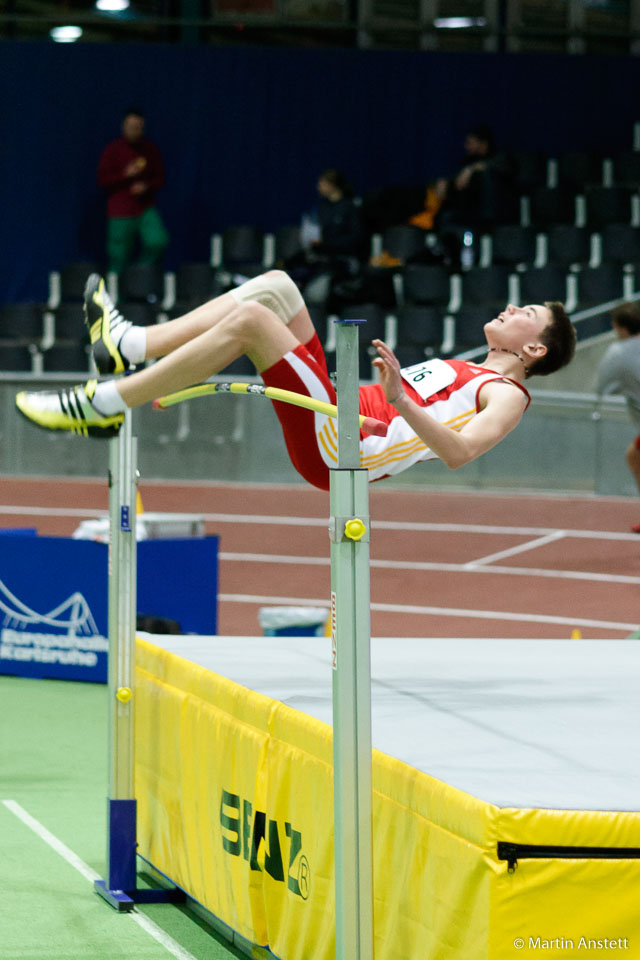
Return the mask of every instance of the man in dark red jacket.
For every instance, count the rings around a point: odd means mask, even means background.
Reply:
[[[121,137],[108,144],[102,154],[98,168],[98,183],[107,191],[107,247],[108,269],[118,273],[133,259],[137,239],[140,243],[140,263],[154,263],[160,258],[168,242],[169,237],[156,206],[156,191],[164,184],[164,170],[160,150],[144,136],[145,118],[139,111],[129,110],[124,117]]]

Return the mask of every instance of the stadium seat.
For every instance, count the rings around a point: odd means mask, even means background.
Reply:
[[[382,339],[385,337],[387,312],[381,305],[374,303],[366,303],[362,304],[354,304],[343,308],[340,312],[340,319],[363,319],[367,322],[360,327],[360,341],[369,343],[376,338]]]
[[[464,305],[454,316],[454,334],[450,354],[455,355],[475,348],[486,347],[484,335],[484,325],[496,315],[492,310],[481,304]]]
[[[598,229],[606,224],[615,223],[629,223],[631,219],[631,197],[633,192],[630,188],[618,186],[612,187],[593,186],[585,188],[586,222],[593,229]]]
[[[71,372],[85,374],[90,371],[90,363],[87,343],[79,342],[56,343],[42,354],[42,364],[44,372]]]
[[[563,188],[568,188],[574,192],[582,193],[587,185],[597,184],[601,185],[603,181],[603,159],[600,154],[591,152],[570,152],[560,156],[557,161],[558,179],[558,187]]]
[[[504,264],[497,264],[487,267],[476,267],[472,268],[461,275],[462,285],[462,305],[466,307],[473,304],[483,304],[491,309],[491,305],[498,304],[505,305],[509,299],[509,285],[510,271],[508,266]]]
[[[6,305],[0,308],[0,340],[14,340],[20,343],[37,343],[43,338],[43,321],[44,309],[42,304],[30,302]]]
[[[613,261],[619,263],[640,263],[640,228],[632,226],[627,223],[610,223],[603,226],[599,234],[600,242],[600,254],[602,262]]]
[[[426,243],[426,234],[423,229],[410,225],[398,225],[386,228],[382,236],[382,248],[389,255],[400,260],[405,264],[413,258],[424,254]]]
[[[52,311],[55,326],[54,329],[56,340],[78,340],[86,337],[88,340],[88,333],[86,329],[83,304],[74,302],[61,302],[57,308]]]
[[[577,304],[579,309],[590,307],[623,297],[624,292],[623,281],[623,272],[620,265],[612,262],[602,263],[599,267],[588,267],[581,270],[576,274]]]
[[[274,232],[274,260],[276,265],[284,265],[292,258],[298,255],[303,251],[300,226],[296,225],[282,226]]]
[[[120,302],[118,307],[127,320],[138,326],[148,326],[157,322],[158,318],[158,306],[152,303],[148,303],[135,301]]]
[[[95,261],[77,261],[66,264],[60,271],[54,271],[49,274],[49,290],[48,307],[55,310],[62,303],[74,303],[83,302],[84,290],[87,279],[92,273],[101,273],[102,267]]]
[[[517,225],[502,225],[495,228],[489,236],[491,251],[491,264],[506,264],[514,267],[519,264],[533,264],[536,258],[537,242],[537,233],[534,228]]]
[[[204,303],[221,292],[218,287],[215,270],[208,262],[184,262],[178,265],[175,276],[175,299],[171,307],[171,315],[178,316]]]
[[[451,300],[451,276],[446,267],[438,264],[408,264],[404,269],[396,274],[399,281],[400,295],[400,302],[422,304],[438,304],[446,306]]]
[[[396,310],[396,344],[394,350],[402,366],[407,366],[419,362],[429,356],[439,353],[443,338],[443,311],[433,306],[417,304],[408,304]]]
[[[161,267],[155,264],[132,264],[124,269],[118,279],[118,304],[135,302],[142,303],[161,304],[165,295],[165,278]]]
[[[249,277],[259,275],[265,268],[264,245],[264,232],[256,226],[248,226],[240,225],[227,227],[222,233],[221,242],[221,261],[220,266],[227,271]]]
[[[567,299],[567,278],[568,274],[566,268],[561,265],[553,264],[548,264],[539,268],[530,268],[517,275],[519,294],[518,300],[521,305],[548,301],[559,301],[565,303]]]
[[[519,193],[529,194],[536,188],[545,186],[547,182],[547,171],[548,161],[546,155],[539,151],[522,151],[513,154],[513,158],[515,170],[515,183]]]
[[[7,372],[31,372],[33,368],[33,362],[34,354],[33,349],[23,344],[11,343],[5,342],[0,345],[0,369]]]
[[[640,151],[623,151],[613,156],[612,161],[613,182],[615,185],[628,187],[636,189],[640,186]]]
[[[570,190],[550,187],[541,187],[532,192],[530,199],[530,217],[531,225],[538,229],[542,229],[552,224],[571,224],[575,222],[576,214],[574,192]]]
[[[591,248],[591,237],[590,232],[587,228],[577,226],[573,224],[551,224],[546,231],[546,264],[567,267],[571,264],[587,264],[590,258]]]

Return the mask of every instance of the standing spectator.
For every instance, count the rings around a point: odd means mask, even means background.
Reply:
[[[107,192],[107,247],[108,269],[118,273],[134,259],[136,243],[140,246],[139,263],[153,263],[159,260],[168,242],[169,237],[156,205],[156,191],[164,185],[164,170],[161,154],[157,147],[144,136],[145,116],[138,110],[130,109],[125,114],[122,125],[122,136],[108,144],[102,154],[98,168],[98,182]]]
[[[627,462],[640,490],[640,307],[635,303],[622,305],[611,312],[611,323],[617,337],[617,341],[610,345],[599,365],[597,391],[601,394],[613,393],[623,395],[626,400],[630,416],[639,433],[626,452]],[[640,522],[632,525],[633,532],[640,534]]]

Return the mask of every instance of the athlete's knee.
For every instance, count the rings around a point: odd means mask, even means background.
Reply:
[[[258,301],[249,299],[240,303],[227,318],[227,322],[233,325],[235,333],[250,342],[254,334],[263,332],[267,324],[277,323],[270,309]]]
[[[255,301],[273,312],[286,324],[304,307],[304,302],[301,294],[297,286],[285,272],[280,270],[273,270],[247,281],[242,285],[231,291],[231,294],[238,303],[249,301]]]

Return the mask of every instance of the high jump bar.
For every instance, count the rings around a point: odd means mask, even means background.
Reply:
[[[308,409],[333,418],[338,417],[338,408],[334,404],[291,391],[259,384],[243,382],[210,382],[188,388],[154,400],[153,409],[163,410],[183,401],[200,397],[228,393],[238,395],[261,396],[268,399],[287,403]],[[379,436],[386,436],[388,426],[377,419],[359,414],[359,427],[366,433]],[[356,396],[356,409],[359,400]]]

